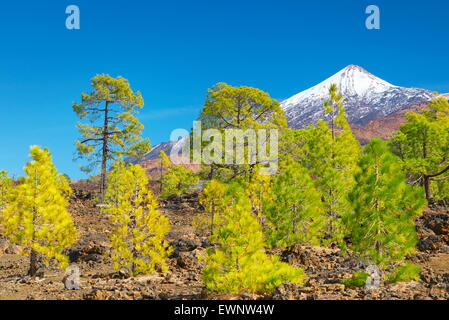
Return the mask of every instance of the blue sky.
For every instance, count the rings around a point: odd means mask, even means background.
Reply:
[[[204,102],[206,90],[217,82],[253,86],[268,92],[275,98],[282,100],[321,81],[350,64],[360,65],[376,75],[396,85],[425,88],[449,93],[449,18],[449,2],[444,0],[409,1],[373,0],[306,1],[292,0],[212,0],[170,1],[130,0],[124,1],[80,0],[62,1],[40,0],[36,1],[3,1],[0,13],[0,90],[1,94],[0,167],[17,176],[22,174],[22,168],[27,160],[29,146],[34,144],[50,147],[58,170],[78,179],[85,176],[72,161],[77,133],[75,126],[77,119],[71,108],[72,101],[78,101],[81,93],[89,90],[90,78],[102,72],[115,76],[121,75],[129,80],[133,88],[142,92],[146,104],[140,117],[145,126],[144,135],[152,140],[153,144],[168,140],[171,131],[176,128],[190,128]],[[379,5],[381,12],[381,30],[365,29],[365,8],[371,4]],[[81,9],[81,30],[65,29],[65,8],[73,3]]]

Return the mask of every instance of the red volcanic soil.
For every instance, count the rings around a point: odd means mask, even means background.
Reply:
[[[362,144],[367,144],[370,139],[378,137],[378,138],[387,139],[391,137],[400,127],[405,121],[405,113],[412,111],[418,111],[426,107],[426,105],[420,105],[400,110],[390,115],[371,121],[364,125],[353,125],[352,129],[354,133]]]

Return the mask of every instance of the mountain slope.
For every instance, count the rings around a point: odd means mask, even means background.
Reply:
[[[417,110],[426,106],[433,96],[432,92],[424,89],[399,87],[389,83],[375,76],[359,66],[350,65],[324,81],[309,89],[299,93],[284,101],[281,104],[291,128],[298,129],[310,124],[314,124],[317,120],[326,118],[324,114],[323,101],[329,98],[328,91],[331,84],[335,83],[343,96],[348,119],[357,137],[362,143],[366,143],[373,137],[387,138],[398,129],[405,119],[404,114],[410,110]],[[159,152],[163,150],[169,155],[173,147],[179,150],[188,141],[184,138],[178,141],[162,143],[154,147],[149,153],[145,155],[143,160],[130,161],[143,163],[158,158]],[[449,94],[443,95],[449,99]]]
[[[393,85],[375,76],[359,66],[350,65],[324,81],[313,87],[297,94],[282,102],[281,105],[286,115],[290,128],[298,129],[310,124],[314,124],[317,120],[325,118],[323,107],[323,101],[328,98],[328,91],[331,84],[335,83],[343,96],[348,119],[351,125],[364,125],[370,121],[390,115],[402,109],[417,105],[426,104],[430,101],[433,96],[432,92],[424,89],[414,88],[406,88]]]

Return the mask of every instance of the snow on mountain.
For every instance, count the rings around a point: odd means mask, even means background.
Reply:
[[[329,98],[328,90],[331,84],[335,83],[343,96],[348,119],[351,124],[359,125],[363,125],[372,120],[389,115],[404,108],[416,105],[425,104],[429,102],[433,96],[432,92],[424,89],[414,88],[406,88],[393,85],[375,76],[359,66],[350,65],[324,81],[313,87],[297,94],[282,102],[281,105],[285,112],[290,127],[296,129],[301,128],[309,124],[313,124],[320,119],[325,119],[323,104],[324,100]]]

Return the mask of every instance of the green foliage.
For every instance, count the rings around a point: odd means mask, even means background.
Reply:
[[[166,271],[167,267],[166,258],[171,254],[172,250],[164,239],[168,233],[170,228],[168,219],[160,214],[157,208],[157,202],[148,186],[148,179],[144,169],[138,165],[127,165],[118,161],[108,177],[109,181],[106,196],[106,206],[102,211],[110,216],[113,227],[111,239],[113,251],[112,258],[116,269],[127,268],[132,274],[147,273],[152,273],[158,270]]]
[[[171,163],[170,159],[167,155],[163,150],[161,150],[159,156],[159,158],[161,162],[161,169],[163,169],[167,170],[171,167]]]
[[[63,174],[63,175],[69,184],[70,183],[72,182],[72,181],[69,175],[67,174]]]
[[[323,104],[330,124],[323,120],[318,121],[316,126],[309,126],[302,130],[290,135],[297,138],[302,150],[295,153],[302,166],[309,169],[309,173],[314,179],[315,186],[320,193],[323,201],[324,209],[328,217],[325,235],[327,242],[332,242],[344,246],[343,238],[345,232],[342,220],[351,210],[351,205],[347,199],[347,194],[354,185],[353,175],[357,167],[357,162],[360,156],[361,150],[360,145],[352,131],[345,117],[345,111],[342,100],[342,96],[338,93],[336,85],[332,85],[329,91],[330,99]],[[293,137],[287,137],[288,142]]]
[[[162,191],[161,197],[167,197],[171,195],[180,195],[188,192],[193,185],[197,184],[199,180],[198,175],[187,169],[181,165],[177,165],[168,169],[166,173],[163,178],[162,187],[163,193]]]
[[[349,198],[353,206],[353,213],[346,217],[346,223],[351,235],[352,248],[363,256],[368,258],[382,268],[396,262],[401,262],[404,257],[413,253],[417,242],[416,229],[414,219],[421,214],[425,202],[422,192],[407,184],[405,175],[401,170],[401,164],[400,159],[391,153],[386,142],[379,139],[374,139],[364,148],[364,153],[359,162],[359,170],[355,175],[356,184],[350,193]]]
[[[77,124],[81,137],[76,143],[79,158],[85,159],[89,164],[82,169],[88,173],[101,166],[101,185],[103,193],[106,186],[106,172],[110,160],[120,160],[126,157],[143,155],[150,150],[150,143],[148,139],[142,139],[141,135],[144,127],[136,117],[138,110],[142,108],[144,104],[141,92],[133,92],[128,81],[121,77],[114,78],[108,75],[97,75],[91,81],[93,91],[89,94],[83,93],[81,99],[81,103],[73,103],[73,109],[80,119],[88,121]]]
[[[15,179],[13,184],[17,185],[21,185],[21,184],[25,183],[25,177],[20,177],[16,179]]]
[[[216,180],[211,180],[207,185],[199,196],[199,203],[204,207],[204,213],[201,213],[194,219],[193,224],[194,228],[201,234],[205,234],[212,235],[215,228],[220,225],[221,220],[221,216],[225,209],[227,204],[227,200],[225,197],[225,185],[221,183]]]
[[[289,246],[297,243],[308,244],[319,244],[326,226],[326,217],[320,194],[316,189],[312,180],[308,173],[308,170],[293,160],[289,160],[283,166],[283,172],[274,179],[271,189],[271,198],[266,197],[265,213],[270,226],[266,232],[270,246],[275,247]]]
[[[266,216],[266,210],[265,206],[267,199],[271,196],[272,192],[271,187],[271,175],[264,175],[260,174],[260,166],[258,165],[253,168],[253,171],[250,176],[249,182],[241,181],[247,186],[246,190],[250,200],[252,208],[252,212],[259,218]]]
[[[279,102],[272,98],[266,93],[256,88],[246,87],[245,86],[237,87],[230,86],[225,83],[218,83],[208,91],[205,105],[200,115],[199,119],[202,123],[203,128],[218,128],[227,129],[232,128],[247,129],[270,128],[282,128],[287,126],[286,119]]]
[[[202,124],[202,129],[216,129],[218,132],[219,141],[209,142],[205,142],[202,147],[208,149],[214,144],[222,144],[224,151],[221,158],[213,164],[207,167],[210,173],[209,178],[217,178],[228,179],[238,176],[245,175],[250,171],[260,158],[257,153],[260,150],[251,149],[257,145],[255,141],[250,142],[250,138],[245,137],[245,133],[251,132],[258,129],[274,129],[283,130],[287,128],[287,122],[283,111],[278,101],[270,97],[270,95],[258,89],[244,86],[238,87],[234,87],[221,82],[209,89],[204,107],[198,119]],[[225,140],[224,130],[227,129],[229,135],[229,129],[241,129],[240,133],[234,132],[241,139],[241,143],[236,142],[233,147],[225,146]],[[244,163],[228,164],[223,164],[226,157],[234,158],[234,154],[237,146],[243,151]],[[269,131],[266,136],[270,136]]]
[[[421,268],[411,263],[407,263],[394,269],[392,273],[388,275],[387,280],[387,281],[391,283],[395,283],[401,281],[420,281],[420,274],[422,270]]]
[[[431,189],[432,194],[435,198],[440,199],[449,198],[449,179],[443,179],[445,180],[440,180],[432,182]]]
[[[47,259],[56,259],[64,267],[68,264],[68,258],[61,252],[75,242],[77,234],[72,218],[67,209],[68,199],[71,194],[71,190],[65,177],[57,172],[52,162],[50,153],[47,149],[43,150],[36,146],[32,146],[31,153],[32,161],[27,164],[25,168],[26,175],[23,183],[15,188],[12,192],[9,203],[3,211],[1,218],[4,233],[11,241],[24,247],[26,252],[31,251],[31,259],[30,274],[34,275],[37,269],[36,253],[40,253]]]
[[[366,280],[367,280],[369,275],[366,272],[362,271],[356,271],[350,279],[345,280],[342,282],[345,286],[350,288],[354,288],[358,287],[359,288],[365,286]]]
[[[10,194],[12,187],[12,179],[8,177],[7,172],[1,169],[0,174],[0,213],[3,208],[8,202],[8,198]]]
[[[427,200],[434,196],[444,197],[449,195],[449,188],[446,188],[447,184],[443,182],[434,187],[435,182],[443,181],[449,179],[449,103],[445,98],[441,97],[433,100],[428,109],[424,109],[419,112],[410,112],[406,114],[407,123],[403,124],[397,134],[392,138],[392,144],[394,152],[402,159],[404,168],[414,183],[418,182],[425,188]]]
[[[305,276],[302,269],[293,267],[280,261],[277,256],[268,256],[265,252],[265,246],[261,227],[256,218],[252,213],[250,201],[244,193],[235,193],[233,204],[227,207],[223,215],[224,219],[223,223],[220,227],[215,229],[210,239],[212,243],[217,243],[217,247],[208,249],[205,260],[206,266],[203,271],[204,282],[209,290],[228,293],[238,293],[246,291],[252,293],[262,293],[271,291],[278,285],[285,282],[302,283]],[[234,185],[233,188],[240,188]]]
[[[172,165],[170,159],[163,150],[161,151],[159,156],[161,163],[161,192],[160,196],[164,198],[173,195],[180,195],[189,192],[191,187],[199,182],[199,175],[195,173],[181,165]]]

